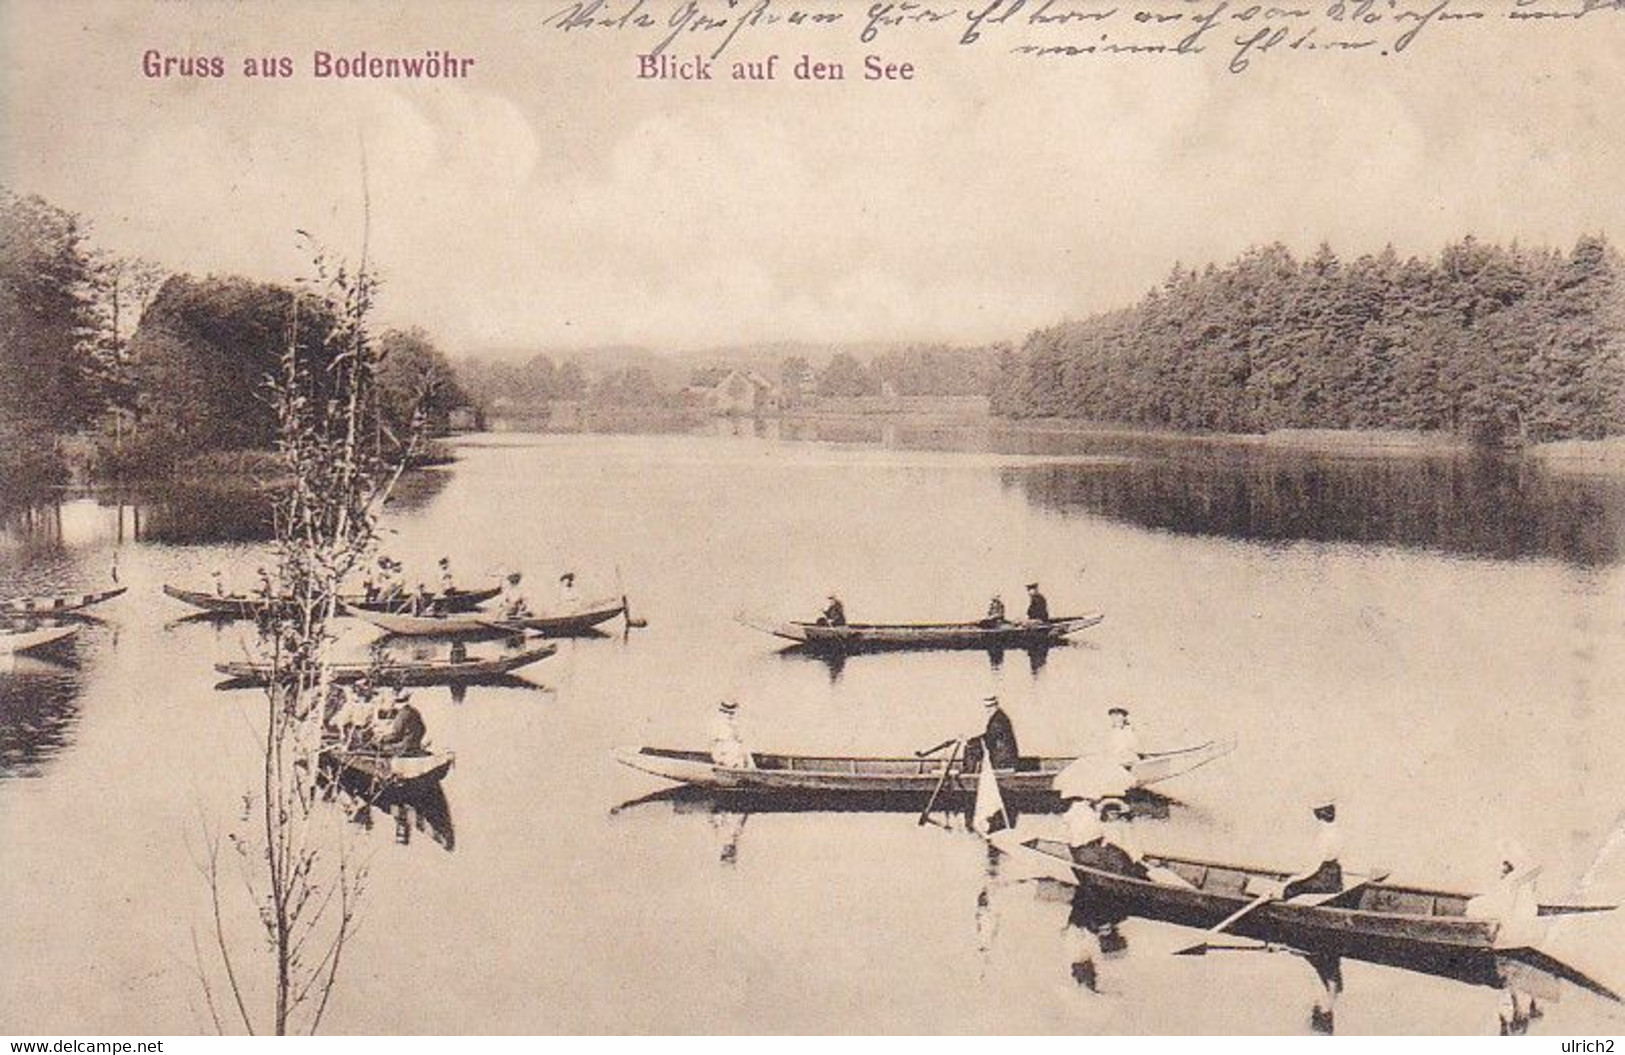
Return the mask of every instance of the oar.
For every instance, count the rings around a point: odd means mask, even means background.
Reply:
[[[948,742],[954,745],[944,766],[943,772],[928,801],[918,818],[917,825],[922,826],[928,823],[930,815],[951,773],[963,742],[963,738]],[[940,749],[941,745],[932,752]]]
[[[931,748],[915,752],[915,757],[922,759],[935,754],[944,748],[960,742],[954,739],[949,739]]]
[[[1279,892],[1271,891],[1260,896],[1205,932],[1211,935],[1216,935],[1224,932],[1262,906],[1279,900]],[[1300,895],[1290,900],[1297,901],[1299,897],[1320,897],[1322,901],[1338,898],[1358,890],[1369,884],[1382,881],[1389,874],[1385,871],[1370,874],[1342,890],[1321,895]],[[1185,955],[1198,956],[1203,955],[1211,948],[1220,948],[1204,941],[1175,951],[1174,955]]]

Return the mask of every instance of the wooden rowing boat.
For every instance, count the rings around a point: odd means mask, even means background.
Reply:
[[[365,784],[372,794],[406,794],[438,784],[454,766],[455,755],[449,752],[412,755],[392,755],[371,751],[345,750],[335,747],[322,749],[320,757],[323,766]]]
[[[955,770],[943,781],[947,757],[895,757],[803,756],[754,752],[752,769],[716,766],[708,752],[643,747],[615,749],[616,760],[629,767],[686,785],[753,794],[847,794],[860,798],[866,796],[907,796],[924,800],[942,783],[941,798],[974,795],[977,776]],[[1130,771],[1134,787],[1147,787],[1191,771],[1233,751],[1234,741],[1212,741],[1178,750],[1144,755]],[[1060,799],[1052,786],[1055,776],[1075,759],[1064,757],[1022,757],[1014,769],[996,771],[1001,792],[1007,796],[1037,802]]]
[[[506,618],[483,613],[462,613],[427,616],[398,613],[369,611],[351,606],[346,607],[347,613],[392,634],[407,636],[449,636],[533,632],[548,636],[567,636],[584,633],[624,612],[626,604],[622,598],[591,602],[568,612],[540,613],[517,618]]]
[[[20,597],[0,601],[0,615],[9,616],[53,615],[75,612],[117,597],[126,592],[128,587],[119,587],[111,589],[78,595],[51,595]]]
[[[1349,957],[1434,973],[1459,970],[1473,957],[1490,958],[1505,950],[1498,944],[1501,922],[1466,914],[1472,895],[1368,880],[1337,895],[1305,895],[1287,900],[1269,900],[1242,916],[1224,933],[1310,952]],[[1075,861],[1071,849],[1060,841],[1037,839],[1022,841],[995,836],[992,842],[998,849],[1039,863],[1049,877],[1075,886],[1100,906],[1113,905],[1127,914],[1209,931],[1282,885],[1292,872],[1150,853],[1141,858],[1154,877],[1162,868],[1178,878],[1140,879],[1106,867]],[[1538,913],[1549,916],[1610,910],[1615,906],[1541,905]]]
[[[330,681],[337,683],[348,683],[367,678],[386,685],[432,685],[491,680],[553,655],[558,647],[552,644],[544,644],[537,647],[505,655],[482,659],[416,661],[396,664],[344,663],[330,664],[327,669]],[[216,664],[215,669],[234,683],[249,685],[264,685],[271,674],[271,665],[257,662],[230,662]]]
[[[165,584],[162,589],[166,595],[220,617],[241,619],[286,617],[297,613],[296,603],[290,598],[282,597],[267,598],[243,594],[224,594],[186,589]],[[458,590],[448,594],[436,594],[433,599],[443,610],[461,612],[471,611],[500,593],[499,586],[472,590]],[[342,609],[375,612],[387,612],[410,606],[410,598],[368,599],[359,594],[339,598]]]
[[[545,636],[568,636],[585,633],[608,621],[624,614],[627,606],[625,597],[618,597],[586,602],[575,606],[572,610],[532,614],[516,618],[500,618],[487,621],[490,627],[508,632],[521,631],[537,632]]]
[[[846,651],[915,649],[1029,649],[1056,645],[1070,635],[1098,624],[1104,619],[1104,614],[1093,613],[1038,622],[985,622],[886,624],[850,624],[835,626],[806,622],[791,622],[772,624],[747,624],[811,650]]]
[[[18,629],[0,627],[0,655],[9,655],[40,648],[71,638],[78,632],[78,626],[66,625],[17,628]]]

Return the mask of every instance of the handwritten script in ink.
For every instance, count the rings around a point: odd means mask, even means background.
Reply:
[[[1476,23],[1512,23],[1534,32],[1583,20],[1611,21],[1625,14],[1625,0],[1321,0],[1267,4],[1236,0],[986,0],[694,0],[574,0],[545,17],[544,26],[570,36],[624,34],[639,54],[656,55],[687,50],[714,60],[769,33],[779,46],[793,33],[809,41],[891,46],[927,33],[943,35],[961,47],[994,49],[1033,59],[1106,59],[1217,61],[1239,75],[1267,61],[1332,54],[1361,54],[1378,61],[1399,59]]]

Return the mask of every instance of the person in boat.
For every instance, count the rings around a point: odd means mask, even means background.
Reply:
[[[405,588],[401,576],[402,566],[391,558],[382,555],[378,562],[380,574],[379,581],[379,591],[381,599],[392,600],[402,597],[405,593]]]
[[[392,708],[379,711],[380,725],[377,732],[376,744],[379,751],[389,755],[419,755],[424,753],[423,745],[426,732],[426,726],[421,714],[411,702],[410,694],[405,689],[398,689],[395,694]]]
[[[990,601],[986,616],[981,624],[988,627],[995,627],[1006,623],[1006,609],[1004,603],[999,595],[994,595]]]
[[[520,588],[522,577],[518,571],[509,574],[503,584],[499,601],[499,610],[505,618],[521,618],[529,614],[529,609]]]
[[[426,583],[420,582],[417,586],[412,601],[412,615],[429,617],[440,614],[440,606],[434,595],[428,588]]]
[[[1341,891],[1344,887],[1341,863],[1342,837],[1337,822],[1337,807],[1334,799],[1326,797],[1311,809],[1317,823],[1316,856],[1318,863],[1314,868],[1289,878],[1282,888],[1281,899],[1287,900],[1302,894],[1333,894]]]
[[[440,577],[440,589],[443,596],[450,596],[458,592],[451,569],[449,557],[443,555],[438,562]]]
[[[257,593],[260,598],[269,599],[273,597],[275,593],[269,572],[261,565],[256,572],[258,579]]]
[[[559,578],[559,588],[560,602],[563,610],[567,612],[575,610],[579,606],[580,597],[575,585],[576,575],[572,572],[566,572]]]
[[[461,640],[456,640],[451,644],[449,656],[450,662],[457,664],[469,662],[469,656],[466,643]]]
[[[1500,925],[1495,941],[1497,947],[1536,946],[1544,936],[1540,922],[1536,881],[1541,868],[1529,862],[1526,854],[1516,843],[1504,842],[1498,847],[1496,875],[1490,890],[1470,899],[1465,906],[1465,914],[1470,917],[1493,920]],[[1498,1010],[1498,1028],[1501,1035],[1521,1035],[1526,1033],[1530,1020],[1541,1015],[1532,995],[1520,989],[1508,977],[1504,990],[1504,998]]]
[[[1025,584],[1029,597],[1027,612],[1027,620],[1035,622],[1050,622],[1050,617],[1047,600],[1041,592],[1037,582]]]
[[[836,594],[832,593],[827,596],[828,603],[817,621],[818,625],[839,627],[847,625],[847,621],[844,606]]]
[[[223,581],[223,576],[221,570],[216,569],[211,572],[214,591],[217,597],[224,597],[226,593]]]
[[[989,696],[983,700],[987,713],[986,724],[982,734],[966,741],[964,757],[964,772],[979,772],[984,757],[993,769],[1010,769],[1015,767],[1019,758],[1019,748],[1012,721],[1002,707],[999,697]]]
[[[736,769],[754,768],[754,761],[744,743],[738,726],[737,715],[739,706],[736,700],[725,699],[719,703],[712,727],[711,754],[714,765]]]
[[[1109,709],[1107,713],[1110,724],[1107,746],[1108,757],[1117,764],[1131,771],[1142,756],[1137,731],[1131,726],[1127,707],[1116,706]]]
[[[349,749],[368,749],[374,741],[376,709],[373,705],[374,691],[370,681],[363,679],[357,683],[352,692],[346,692],[342,687],[334,686],[341,704],[331,717],[331,727],[336,734],[340,745]],[[330,703],[334,697],[330,694]]]

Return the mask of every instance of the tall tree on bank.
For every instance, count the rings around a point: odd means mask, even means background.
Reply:
[[[21,484],[36,475],[59,477],[62,469],[54,455],[54,439],[91,421],[103,406],[103,368],[96,355],[95,271],[82,222],[75,216],[32,196],[24,197],[0,187],[0,479]]]

